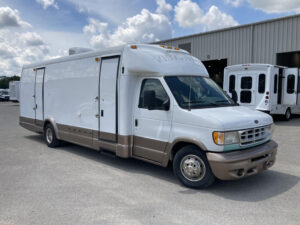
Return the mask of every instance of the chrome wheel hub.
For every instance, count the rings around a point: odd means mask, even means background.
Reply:
[[[200,181],[204,177],[206,170],[205,164],[201,158],[195,155],[186,155],[181,161],[180,168],[183,176],[187,179],[191,181]]]
[[[47,128],[46,133],[46,139],[49,144],[52,143],[53,138],[53,134],[51,129],[49,128]]]

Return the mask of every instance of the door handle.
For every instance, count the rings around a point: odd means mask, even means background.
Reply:
[[[105,116],[104,115],[104,110],[101,110],[101,117]]]
[[[138,127],[138,119],[135,119],[135,127]]]
[[[95,114],[95,117],[98,118],[99,118],[99,114]]]

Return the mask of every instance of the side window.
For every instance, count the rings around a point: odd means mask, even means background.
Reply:
[[[259,74],[258,87],[258,93],[262,93],[261,94],[265,92],[266,77],[266,75],[264,74]]]
[[[294,86],[295,88],[295,75],[291,74],[287,76],[287,93],[290,94],[294,93],[295,89]]]
[[[252,77],[242,77],[241,82],[241,89],[251,89],[252,87]]]
[[[150,109],[164,110],[164,108],[163,103],[170,99],[169,98],[162,85],[160,81],[156,79],[144,79],[142,83],[140,95],[139,99],[139,103],[138,107],[147,109],[152,108]]]
[[[229,80],[229,91],[231,94],[234,89],[235,91],[235,75],[230,75]]]
[[[274,80],[274,92],[276,95],[277,91],[278,79],[278,75],[276,74],[275,73]]]

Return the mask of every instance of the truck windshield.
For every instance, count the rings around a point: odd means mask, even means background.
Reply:
[[[223,91],[217,84],[208,77],[196,76],[166,76],[165,79],[171,91],[180,107],[187,109],[192,109],[208,107],[217,107],[232,106],[236,105]]]

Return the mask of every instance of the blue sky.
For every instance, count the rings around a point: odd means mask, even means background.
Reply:
[[[66,55],[69,48],[76,46],[95,48],[102,48],[132,42],[139,42],[144,43],[192,34],[210,30],[239,25],[300,13],[300,0],[200,0],[70,0],[1,0],[0,5],[0,75],[11,75],[19,72],[23,64],[55,57]]]

